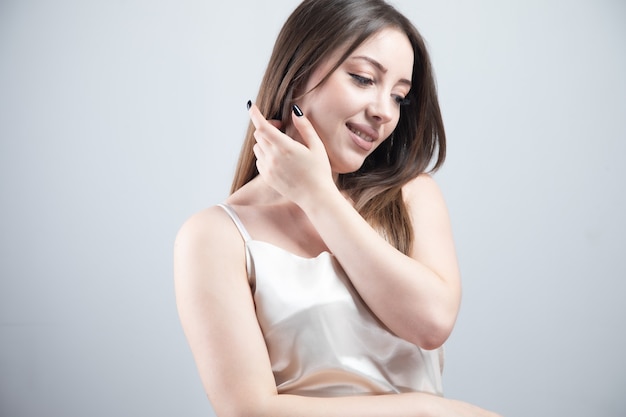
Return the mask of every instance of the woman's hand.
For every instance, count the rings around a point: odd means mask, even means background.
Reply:
[[[300,206],[309,198],[314,198],[336,188],[327,154],[323,144],[309,120],[304,116],[299,116],[292,111],[292,122],[300,137],[293,138],[279,130],[280,124],[274,120],[269,121],[264,118],[256,105],[252,105],[249,111],[251,120],[256,129],[254,135],[256,142],[253,148],[257,161],[256,165],[260,175],[269,185],[282,195]]]

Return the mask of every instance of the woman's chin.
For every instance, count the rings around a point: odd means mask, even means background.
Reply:
[[[342,163],[338,163],[332,164],[331,162],[332,171],[336,174],[349,174],[358,171],[364,163],[364,159],[355,160],[348,161],[342,161]]]

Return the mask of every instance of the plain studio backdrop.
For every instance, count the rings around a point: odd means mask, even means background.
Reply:
[[[222,201],[227,195],[248,118],[244,103],[254,98],[278,30],[298,0],[259,2],[166,1],[0,0],[0,416],[5,417],[213,416],[175,312],[172,272],[172,246],[177,229],[190,214]],[[450,208],[464,281],[464,299],[456,330],[448,341],[444,381],[445,395],[476,403],[509,417],[548,416],[626,416],[626,268],[623,256],[626,248],[626,2],[619,0],[523,0],[430,1],[398,0],[394,2],[422,31],[432,54],[449,141],[449,158],[437,176]]]

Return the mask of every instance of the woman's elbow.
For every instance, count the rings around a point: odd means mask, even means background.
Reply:
[[[425,335],[423,335],[417,343],[420,348],[427,350],[434,350],[440,348],[445,342],[448,338],[451,332],[447,332],[440,330],[436,331],[432,331]]]
[[[421,348],[427,350],[432,350],[437,349],[443,345],[449,337],[453,330],[456,319],[456,315],[447,315],[441,314],[440,316],[434,317],[426,322],[420,321],[415,324],[415,327],[411,333],[411,337],[407,339]]]

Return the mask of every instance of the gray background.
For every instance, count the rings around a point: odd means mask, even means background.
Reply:
[[[252,2],[164,1],[0,0],[0,366],[0,416],[212,416],[176,314],[172,281],[172,243],[178,227],[191,214],[226,197],[247,120],[244,103],[254,96],[279,26],[299,1]],[[394,3],[413,20],[430,44],[450,146],[448,162],[436,176],[449,202],[464,279],[464,303],[456,329],[448,344],[444,381],[447,395],[483,405],[507,416],[626,416],[625,250],[626,62],[626,2],[618,0],[398,1]]]

